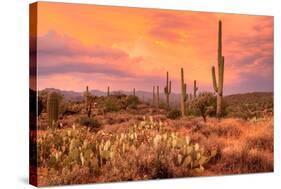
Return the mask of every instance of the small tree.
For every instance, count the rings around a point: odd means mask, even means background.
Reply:
[[[192,114],[202,116],[204,120],[205,123],[206,121],[206,117],[214,115],[216,112],[216,98],[213,93],[208,92],[205,92],[201,93],[194,99],[189,103],[189,112]]]

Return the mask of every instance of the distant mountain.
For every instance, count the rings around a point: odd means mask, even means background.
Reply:
[[[271,92],[255,92],[251,93],[235,94],[232,95],[224,96],[224,98],[227,103],[228,104],[232,106],[243,103],[253,103],[257,102],[258,103],[266,101],[266,102],[271,101],[273,101],[273,93]],[[66,100],[75,101],[79,101],[83,100],[83,92],[79,92],[62,90],[53,88],[47,88],[41,91],[43,91],[48,92],[53,91],[57,92],[61,94],[65,97]],[[152,102],[153,96],[152,92],[142,91],[136,91],[136,96],[138,96],[141,101],[150,102]],[[171,105],[176,106],[180,105],[179,104],[180,94],[176,93],[171,93],[170,96],[170,101]],[[98,90],[90,90],[90,94],[97,96],[106,96],[107,92],[102,91]],[[111,91],[110,94],[114,94],[119,93],[127,95],[132,95],[132,92],[126,91]],[[166,97],[164,93],[160,91],[159,95],[160,99],[160,102],[164,102],[166,101]]]
[[[81,101],[83,98],[83,93],[81,92],[69,91],[63,90],[52,88],[47,88],[38,92],[56,92],[63,95],[66,100],[73,101]]]

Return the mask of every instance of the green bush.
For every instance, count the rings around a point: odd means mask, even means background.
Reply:
[[[85,116],[81,117],[76,121],[79,123],[79,124],[90,128],[95,129],[100,127],[100,124],[96,119],[87,117]]]
[[[120,110],[121,109],[121,105],[119,100],[118,99],[113,97],[110,97],[106,99],[104,103],[104,107],[106,112],[115,112]]]
[[[131,95],[129,96],[128,96],[126,101],[127,105],[127,107],[132,109],[136,109],[138,104],[139,104],[139,98],[136,96]]]
[[[180,110],[176,109],[173,109],[169,111],[167,115],[167,118],[172,119],[176,119],[180,117],[181,115],[181,114]]]
[[[194,99],[188,103],[188,113],[197,116],[202,116],[205,122],[207,116],[212,116],[216,114],[216,96],[212,93],[208,92],[204,92],[202,93],[201,93]]]

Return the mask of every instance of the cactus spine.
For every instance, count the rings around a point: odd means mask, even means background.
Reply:
[[[194,98],[196,98],[196,94],[198,89],[196,82],[196,80],[194,80],[194,84],[193,88],[194,94],[193,93]]]
[[[186,93],[186,89],[187,87],[185,82],[184,84],[184,71],[182,67],[181,69],[181,112],[182,116],[184,116],[186,111],[185,110],[185,103],[188,97],[188,95]]]
[[[167,71],[166,78],[166,85],[164,89],[164,92],[166,96],[167,109],[169,109],[169,96],[171,93],[171,81],[169,81],[169,74]]]
[[[219,21],[218,34],[218,80],[217,82],[215,68],[216,67],[212,66],[212,71],[213,87],[217,95],[217,107],[216,111],[217,117],[220,117],[221,115],[222,106],[223,90],[224,71],[224,56],[222,56],[222,23],[223,22]]]
[[[159,108],[159,86],[157,86],[157,99],[156,104],[157,102],[156,107]]]
[[[107,96],[110,96],[110,87],[108,85],[107,90]]]
[[[54,128],[56,122],[57,122],[59,114],[59,97],[57,93],[53,92],[49,93],[47,101],[47,105],[48,119],[48,123],[50,128]]]

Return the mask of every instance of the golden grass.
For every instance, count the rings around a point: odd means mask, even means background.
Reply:
[[[41,185],[58,184],[67,184],[97,182],[102,182],[132,180],[183,177],[189,176],[216,175],[268,172],[273,171],[273,122],[272,118],[260,119],[254,122],[231,118],[218,120],[214,118],[208,118],[206,124],[200,117],[186,118],[175,120],[169,120],[162,117],[164,116],[155,116],[159,120],[164,121],[168,132],[173,132],[180,136],[189,136],[192,144],[199,143],[208,156],[213,149],[217,149],[217,155],[204,165],[205,171],[197,174],[192,174],[186,169],[175,164],[176,151],[166,152],[166,156],[159,161],[154,158],[158,156],[158,152],[152,146],[144,145],[139,145],[137,149],[128,149],[125,159],[124,156],[117,156],[112,162],[104,164],[98,172],[92,172],[87,166],[75,165],[71,166],[71,170],[64,168],[57,172],[47,167],[39,167],[38,172]],[[106,119],[111,118],[111,122],[105,122],[100,130],[109,133],[118,134],[126,132],[137,122],[142,119],[142,116],[133,116],[129,114],[123,114],[115,113],[107,115]],[[95,140],[94,135],[88,132],[84,139],[91,141]],[[148,135],[156,137],[158,131],[152,130]],[[39,138],[46,134],[49,131],[39,132]],[[69,128],[62,128],[59,132],[66,132]],[[146,141],[143,139],[140,136],[139,140]],[[52,182],[48,181],[51,177]]]

